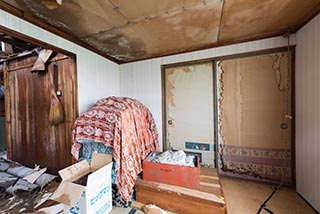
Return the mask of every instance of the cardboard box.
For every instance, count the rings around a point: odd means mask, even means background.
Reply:
[[[95,213],[102,214],[109,213],[112,209],[112,188],[111,179],[112,159],[112,155],[94,153],[93,152],[91,166],[86,160],[79,162],[59,171],[62,181],[53,195],[51,199],[64,204],[64,213],[77,214],[90,214]],[[87,179],[86,185],[82,185],[75,183],[85,176],[88,176]]]
[[[152,152],[143,162],[143,180],[157,182],[172,185],[184,187],[194,189],[200,189],[200,170],[199,157],[195,154],[195,167],[176,165],[153,162],[150,160],[153,160],[155,156],[159,155],[161,153]]]

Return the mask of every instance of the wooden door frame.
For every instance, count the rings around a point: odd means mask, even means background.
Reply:
[[[167,134],[166,125],[166,82],[166,69],[170,68],[174,68],[188,66],[201,64],[208,63],[213,63],[213,60],[211,59],[204,59],[202,60],[190,61],[181,63],[177,63],[164,65],[161,65],[161,71],[162,99],[162,136],[163,146],[163,150],[164,152],[167,148],[168,150],[166,143]],[[212,73],[213,75],[214,77],[214,73]],[[214,85],[214,80],[213,83]]]
[[[214,59],[210,58],[208,59],[204,59],[193,61],[178,63],[163,65],[161,65],[161,72],[162,92],[162,143],[163,151],[165,151],[169,149],[167,143],[167,129],[166,122],[167,124],[166,116],[167,118],[166,111],[167,106],[166,101],[166,69],[171,68],[175,68],[189,66],[205,64],[211,63],[212,65],[212,85],[213,89],[212,90],[213,96],[214,96],[215,90],[215,81],[214,79],[215,77],[213,65],[213,60]],[[217,150],[216,145],[217,147],[215,140],[215,125],[213,127],[213,153],[216,153]],[[215,110],[214,111],[215,105],[215,97],[214,97],[213,98],[213,111],[214,109],[213,116],[213,120],[215,124]],[[217,161],[216,157],[212,157],[214,158],[214,165],[217,166]]]
[[[77,118],[79,114],[78,91],[78,78],[77,63],[77,59],[76,54],[66,50],[34,38],[23,34],[19,32],[10,29],[1,25],[0,26],[0,32],[1,32],[16,38],[36,45],[40,47],[53,50],[55,52],[57,52],[67,56],[74,62],[75,82],[74,81],[75,87],[75,97],[74,97],[76,105],[75,108],[75,113]],[[9,91],[7,90],[8,80],[8,73],[7,62],[4,62],[4,76],[5,98],[5,109],[6,131],[6,137],[7,157],[10,159],[12,156],[11,127],[10,126],[11,120],[10,116],[11,114],[11,109],[9,100]],[[30,53],[23,54],[20,57],[26,56],[30,54],[32,54],[32,52],[28,52]],[[16,56],[18,57],[14,57],[11,59],[15,59],[20,56]]]

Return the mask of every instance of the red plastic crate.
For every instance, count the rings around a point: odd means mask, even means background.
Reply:
[[[200,170],[199,157],[196,155],[190,155],[195,157],[195,167],[166,164],[153,162],[149,161],[156,155],[161,154],[153,152],[143,161],[143,180],[157,182],[162,183],[194,189],[200,189]]]

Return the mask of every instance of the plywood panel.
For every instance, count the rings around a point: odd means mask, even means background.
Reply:
[[[297,184],[297,191],[305,199],[319,212],[320,212],[320,144],[320,137],[319,133],[320,127],[320,99],[319,95],[320,87],[320,66],[319,62],[320,56],[320,15],[319,15],[297,33],[296,68],[296,144]]]
[[[129,2],[125,0],[114,0],[112,1],[127,18],[132,22],[136,22],[146,18],[151,18],[156,17],[167,14],[174,13],[178,11],[183,11],[200,4],[205,4],[204,0],[174,0],[176,1],[166,0],[161,1],[153,0],[147,0],[149,1],[142,0],[138,0]],[[214,0],[210,0],[205,2],[216,1]]]
[[[35,164],[47,167],[49,172],[54,173],[72,163],[71,148],[71,132],[73,123],[77,115],[77,98],[76,75],[74,61],[70,58],[56,60],[59,76],[59,88],[62,92],[62,96],[59,97],[63,107],[64,113],[64,122],[56,126],[50,125],[48,119],[50,104],[50,90],[53,84],[53,61],[48,65],[46,74],[40,75],[30,72],[32,66],[38,56],[33,56],[19,59],[8,62],[8,95],[10,104],[10,123],[7,124],[11,132],[9,138],[10,150],[9,158],[31,167]]]
[[[79,38],[86,36],[84,35],[94,34],[103,31],[109,30],[115,27],[121,26],[127,23],[127,21],[118,11],[114,9],[110,1],[85,1],[81,0],[69,1],[63,1],[63,4],[57,8],[53,10],[51,10],[46,7],[39,1],[29,1],[25,0],[23,1],[16,1],[20,8],[25,11],[29,14],[33,15],[43,21],[63,30],[64,31]]]
[[[52,11],[43,6],[44,1],[20,0],[5,0],[1,7],[26,19],[36,23],[51,31],[67,38],[117,62],[129,62],[153,57],[185,52],[236,43],[250,40],[282,35],[288,31],[293,33],[311,18],[320,11],[320,4],[318,0],[307,0],[303,1],[291,0],[267,0],[263,1],[247,0],[208,0],[204,1],[198,0],[177,0],[173,1],[167,0],[160,1],[150,0],[127,1],[123,0],[104,0],[86,1],[82,0],[64,1],[62,5]],[[16,10],[12,5],[21,8]]]
[[[110,31],[90,36],[85,39],[91,44],[109,52],[116,58],[120,60],[130,60],[142,58],[159,54],[166,54],[180,50],[180,51],[195,48],[193,47],[205,46],[217,41],[218,29],[220,22],[220,16],[222,5],[222,1],[211,1],[205,4],[200,4],[190,8],[185,11],[177,11],[154,18],[145,19],[136,23],[131,23],[122,27],[116,28]]]
[[[271,36],[286,32],[287,29],[294,29],[300,25],[314,8],[319,7],[319,0],[305,0],[301,4],[296,1],[286,0],[277,0],[259,1],[259,3],[255,0],[229,0],[225,2],[223,12],[222,23],[219,37],[219,41],[234,40],[242,40],[247,38]]]

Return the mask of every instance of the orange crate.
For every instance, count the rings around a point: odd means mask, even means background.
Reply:
[[[199,157],[196,155],[190,155],[195,157],[195,167],[167,164],[152,162],[149,160],[153,160],[155,156],[159,155],[159,152],[153,152],[144,160],[143,165],[143,180],[157,182],[162,183],[194,189],[200,189],[200,170]]]

